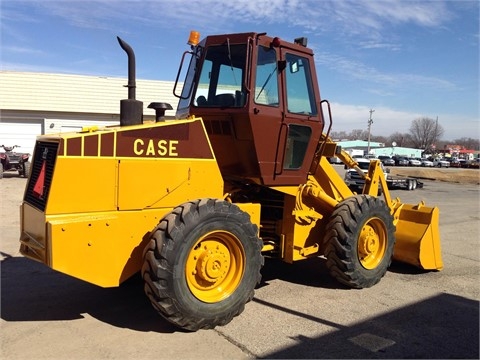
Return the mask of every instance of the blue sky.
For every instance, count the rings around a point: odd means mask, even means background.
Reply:
[[[127,77],[126,55],[115,40],[117,35],[130,44],[136,53],[137,77],[141,79],[174,80],[182,53],[188,49],[186,43],[190,30],[198,30],[202,36],[236,32],[263,32],[289,40],[302,36],[308,37],[308,46],[314,50],[321,95],[332,103],[333,131],[349,131],[353,129],[367,129],[370,109],[374,109],[371,134],[387,136],[395,132],[407,132],[413,120],[420,117],[437,118],[445,131],[443,139],[450,140],[466,137],[480,138],[479,89],[479,1],[345,0],[237,0],[233,1],[193,0],[134,1],[130,0],[68,1],[45,0],[40,1],[1,0],[1,70],[65,73],[118,77]]]

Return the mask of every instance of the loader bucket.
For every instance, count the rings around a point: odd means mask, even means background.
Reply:
[[[398,221],[396,225],[396,240],[393,258],[398,261],[410,264],[426,270],[440,270],[444,267],[441,255],[439,228],[439,209],[436,207],[426,207],[423,202],[417,205],[403,204],[397,209]]]

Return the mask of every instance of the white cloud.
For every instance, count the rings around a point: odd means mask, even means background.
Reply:
[[[380,24],[386,21],[393,23],[412,23],[421,26],[433,27],[438,26],[450,19],[452,15],[448,10],[445,2],[441,1],[407,1],[409,2],[393,0],[372,1],[364,0],[361,6],[365,8],[367,12],[367,17],[381,19]]]
[[[359,43],[360,48],[367,49],[384,49],[392,51],[399,51],[402,49],[401,45],[393,43],[389,43],[378,41],[372,40],[369,40],[360,42]]]
[[[384,136],[387,136],[395,132],[408,132],[412,120],[422,115],[420,114],[398,111],[383,107],[376,107],[372,116],[373,122],[371,129],[372,134]],[[362,129],[367,130],[368,122],[370,115],[370,107],[359,105],[354,105],[335,103],[331,103],[333,123],[332,131],[344,131],[349,132],[354,129]]]
[[[249,0],[238,0],[229,2],[214,0],[172,0],[139,1],[97,0],[95,1],[51,1],[35,2],[35,5],[79,27],[108,28],[108,20],[149,22],[168,27],[174,22],[180,27],[189,27],[193,24],[203,27],[207,30],[223,28],[234,22],[240,22],[259,25],[263,23],[294,25],[303,27],[307,30],[315,30],[319,31],[335,29],[339,34],[360,35],[368,39],[381,37],[379,32],[388,24],[402,24],[409,23],[426,27],[440,26],[452,17],[444,1],[411,1],[407,2],[396,0],[370,1],[366,0],[348,1],[288,0],[263,0],[261,6],[256,2]],[[198,14],[207,14],[199,17]]]
[[[315,58],[316,64],[327,67],[338,72],[346,75],[353,79],[362,80],[367,80],[374,83],[381,84],[388,87],[405,86],[407,83],[409,87],[416,86],[420,86],[431,87],[439,89],[454,89],[456,85],[446,80],[439,78],[425,76],[416,74],[400,73],[385,73],[358,61],[348,59],[344,57],[324,52],[314,54]]]
[[[13,53],[28,55],[47,55],[44,51],[32,48],[16,46],[6,46],[2,48],[2,51],[7,51]]]

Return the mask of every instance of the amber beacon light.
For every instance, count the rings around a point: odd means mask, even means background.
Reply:
[[[198,44],[200,37],[200,33],[196,31],[190,31],[189,39],[188,40],[187,44],[192,46],[196,46]]]

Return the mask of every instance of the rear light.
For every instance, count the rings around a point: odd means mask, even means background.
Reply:
[[[0,155],[0,159],[6,159],[6,155],[3,153],[1,154]]]
[[[30,176],[27,185],[24,196],[24,201],[41,211],[45,211],[47,203],[55,166],[59,144],[56,142],[51,142],[37,141],[33,157],[31,160],[32,163]]]
[[[281,42],[280,38],[276,37],[272,40],[271,45],[273,47],[279,47],[281,43]]]
[[[29,158],[29,154],[22,154],[22,159],[28,159]]]

